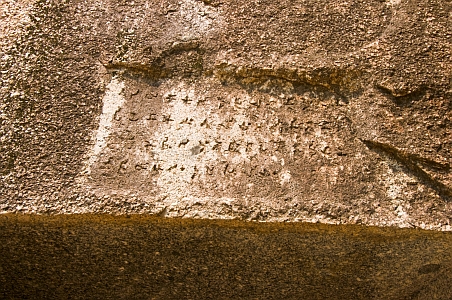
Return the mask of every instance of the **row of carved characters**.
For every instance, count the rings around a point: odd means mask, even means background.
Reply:
[[[300,131],[307,134],[310,132],[315,132],[315,128],[320,128],[323,130],[330,130],[344,122],[351,123],[351,121],[346,117],[340,116],[335,120],[327,120],[323,119],[319,121],[307,120],[303,120],[299,117],[289,116],[285,116],[283,113],[281,117],[275,116],[264,117],[257,114],[252,114],[247,119],[243,120],[238,119],[231,115],[224,116],[225,118],[216,124],[224,129],[231,129],[236,123],[241,130],[245,131],[254,126],[256,128],[262,128],[262,123],[266,124],[268,129],[276,129],[280,133],[294,133]],[[151,111],[144,114],[143,120],[157,121],[163,123],[171,123],[175,121],[175,118],[169,113],[163,113],[159,114],[154,111]],[[203,118],[197,121],[196,117],[187,117],[178,122],[179,125],[197,125],[209,128],[212,124],[208,118]],[[138,121],[137,113],[133,112],[129,112],[129,121]],[[120,117],[115,115],[115,120],[119,121]]]
[[[249,155],[243,164],[261,166],[263,161],[271,161],[275,159],[275,155],[283,155],[283,159],[287,161],[302,159],[312,159],[316,157],[321,157],[328,158],[331,156],[341,157],[346,155],[339,146],[332,146],[323,141],[307,140],[302,143],[296,143],[288,146],[285,141],[281,141],[257,145],[262,155]],[[116,155],[103,155],[99,162],[104,165],[111,165],[110,170],[118,170],[118,173],[123,173],[127,171],[149,171],[156,174],[164,169],[164,162],[143,161],[139,158],[134,158],[134,156],[129,156],[129,159],[118,160]],[[233,142],[229,144],[227,152],[241,154],[241,150],[250,151],[254,143],[247,143],[244,148],[239,142]],[[198,155],[205,151],[204,149],[205,145],[200,144],[190,149],[191,155]],[[177,168],[182,171],[188,168],[183,163],[177,164],[166,166],[167,171]],[[229,156],[225,163],[229,165],[229,170],[233,170],[239,164],[230,162],[233,157]],[[206,167],[206,175],[211,173],[210,167]],[[205,162],[198,162],[197,167],[204,166]],[[214,147],[221,147],[222,143],[218,143]],[[112,166],[112,164],[117,164],[117,167]],[[223,157],[223,159],[227,159],[228,157]],[[227,173],[224,170],[223,174]]]
[[[295,106],[300,105],[304,109],[307,104],[311,103],[313,99],[309,96],[298,96],[281,94],[279,97],[261,97],[263,96],[246,97],[247,99],[240,97],[232,97],[233,106],[236,108],[247,108],[249,103],[253,107],[257,108],[262,105],[269,106],[273,106],[280,109],[280,105],[287,106]],[[207,102],[211,103],[216,103],[216,108],[221,109],[228,106],[225,99],[221,97],[204,97],[206,96],[192,98],[187,95],[181,97],[177,97],[178,95],[172,93],[168,93],[162,96],[162,103],[169,103],[175,101],[179,98],[184,104],[191,105],[194,101],[197,105],[201,105]],[[171,118],[167,115],[162,115],[160,119],[159,119],[155,110],[153,110],[143,113],[131,110],[128,114],[128,119],[131,121],[138,121],[139,119],[152,120],[158,120],[164,122],[168,122]],[[152,93],[147,93],[142,101],[146,102],[146,99],[158,97],[158,93],[154,92]],[[121,110],[115,113],[115,120],[117,121],[121,120],[122,111]]]
[[[277,176],[284,170],[280,163],[268,163],[256,160],[255,162],[243,162],[239,164],[235,164],[227,161],[221,161],[215,164],[208,164],[196,166],[189,168],[182,164],[173,164],[167,167],[165,171],[171,171],[180,172],[189,171],[193,173],[192,178],[193,180],[197,176],[205,175],[214,176],[220,175],[223,176],[231,176],[244,175],[249,177],[260,176],[262,177]],[[138,171],[146,171],[150,173],[150,175],[155,175],[164,170],[163,164],[156,162],[149,163],[143,163],[135,164],[134,169]],[[121,166],[127,165],[128,160],[121,161]]]

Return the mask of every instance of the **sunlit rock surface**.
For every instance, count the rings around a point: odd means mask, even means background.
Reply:
[[[1,1],[1,92],[0,211],[5,212],[40,213],[137,213],[173,217],[231,219],[269,221],[304,221],[337,224],[357,224],[450,230],[452,184],[451,165],[451,17],[449,1],[215,1]]]

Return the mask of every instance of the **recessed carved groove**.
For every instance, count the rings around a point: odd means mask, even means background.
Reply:
[[[376,87],[381,93],[387,97],[398,106],[408,106],[412,103],[420,100],[425,97],[428,91],[428,88],[424,86],[420,86],[420,87],[412,91],[403,92],[394,90],[394,89],[385,86],[381,84],[377,84]]]
[[[201,66],[202,72],[202,76],[215,76],[222,82],[228,84],[232,84],[236,83],[244,87],[257,86],[268,84],[280,87],[286,83],[293,87],[304,86],[315,88],[319,88],[334,94],[346,102],[348,97],[347,95],[360,93],[362,89],[356,82],[360,73],[352,70],[332,69],[326,68],[309,71],[296,69],[290,69],[282,68],[278,69],[264,68],[247,68],[226,64],[219,64],[210,69],[206,69]],[[172,69],[164,67],[164,64],[145,64],[125,62],[115,62],[104,65],[107,70],[114,71],[125,71],[154,80],[168,79],[174,77],[175,73]],[[184,43],[164,52],[165,54],[161,57],[165,57],[188,51],[202,51],[196,42]]]
[[[190,40],[192,41],[181,42],[177,42],[173,43],[170,49],[166,50],[161,53],[160,57],[164,57],[184,52],[191,51],[196,51],[203,52],[198,41],[196,40]]]
[[[388,144],[375,141],[360,139],[368,148],[377,152],[378,153],[383,154],[400,163],[412,174],[418,178],[422,183],[436,191],[441,198],[446,201],[452,201],[452,190],[447,186],[437,180],[419,167],[417,163],[439,170],[450,170],[450,166],[448,164],[444,164],[432,161],[428,159],[417,156],[398,149]]]
[[[196,40],[191,40],[187,41],[177,41],[171,44],[167,49],[160,52],[149,61],[145,63],[139,60],[125,61],[116,58],[111,60],[107,63],[103,64],[106,69],[113,71],[125,71],[155,80],[170,78],[175,74],[180,73],[177,69],[165,66],[165,60],[168,59],[176,61],[180,61],[177,56],[195,52],[199,56],[203,54],[205,50],[201,48],[199,42]],[[187,63],[179,64],[179,66],[184,65],[184,70],[185,68],[188,74],[193,73],[200,74],[199,70],[203,70],[202,61],[203,60],[198,58],[193,64],[189,64],[187,69]]]
[[[217,7],[221,5],[222,3],[221,1],[217,0],[197,0],[201,2],[202,2],[206,5],[214,7]]]
[[[361,91],[362,87],[357,82],[359,77],[363,75],[360,71],[326,67],[312,70],[281,68],[276,69],[268,68],[239,67],[225,63],[217,65],[213,71],[216,76],[221,80],[226,82],[235,81],[246,84],[253,83],[263,83],[269,80],[283,80],[293,84],[317,86],[325,88],[337,94],[342,95],[348,93],[357,93]]]

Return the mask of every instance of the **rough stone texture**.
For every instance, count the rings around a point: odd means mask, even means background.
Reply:
[[[451,1],[402,1],[286,1],[264,0],[245,1],[129,1],[123,0],[75,1],[2,1],[1,46],[0,208],[2,212],[49,213],[139,213],[202,218],[231,218],[266,221],[307,221],[331,223],[355,223],[450,230],[451,207],[452,119]]]
[[[367,227],[354,225],[332,225],[297,223],[257,223],[226,220],[202,220],[153,218],[140,216],[125,217],[99,216],[56,216],[2,215],[0,222],[0,298],[5,299],[298,299],[448,300],[452,294],[451,276],[452,266],[452,237],[450,233],[405,229]]]

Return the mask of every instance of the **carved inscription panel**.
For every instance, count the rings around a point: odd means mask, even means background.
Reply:
[[[359,100],[349,103],[336,93],[323,87],[295,85],[289,82],[275,84],[271,81],[257,84],[225,83],[213,76],[200,79],[151,81],[147,78],[120,72],[112,76],[106,88],[98,129],[93,138],[93,147],[87,156],[85,169],[80,177],[84,185],[105,195],[122,195],[134,197],[147,204],[154,213],[172,216],[201,217],[237,217],[250,219],[323,221],[331,223],[343,222],[342,215],[353,222],[356,215],[367,215],[366,224],[379,223],[379,212],[395,211],[394,224],[408,222],[408,215],[400,199],[416,197],[423,187],[415,177],[406,175],[402,165],[390,165],[387,160],[370,164],[369,155],[373,155],[374,162],[379,160],[379,155],[370,151],[359,137],[362,123],[353,122],[353,111],[359,109]],[[387,178],[400,178],[389,182]]]
[[[256,88],[240,88],[224,85],[211,77],[196,82],[168,81],[160,83],[150,83],[140,79],[117,76],[112,78],[107,90],[95,144],[84,175],[92,185],[118,190],[133,188],[137,193],[152,196],[164,194],[174,199],[189,197],[258,197],[262,199],[284,197],[292,198],[313,193],[325,193],[339,183],[340,173],[349,172],[346,165],[339,164],[346,155],[347,142],[352,138],[353,129],[349,120],[341,111],[342,107],[338,97],[326,91],[289,87],[286,92],[274,92],[264,87]]]

